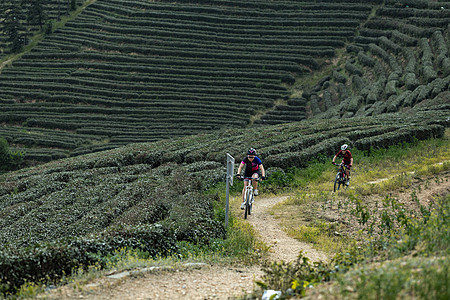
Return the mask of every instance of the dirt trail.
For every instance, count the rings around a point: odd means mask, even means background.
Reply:
[[[125,272],[108,277],[104,277],[96,280],[83,287],[81,291],[72,284],[44,293],[40,297],[48,299],[175,299],[228,299],[252,292],[255,286],[254,281],[260,279],[263,274],[259,266],[243,267],[238,267],[198,264],[174,269],[160,269],[136,271],[132,274]],[[254,205],[252,215],[247,218],[258,232],[264,242],[271,247],[269,259],[275,261],[292,261],[296,259],[301,249],[313,261],[326,259],[326,255],[316,250],[306,243],[302,243],[286,235],[281,229],[277,221],[269,214],[268,210],[277,203],[284,201],[288,197],[257,198]]]
[[[292,261],[296,260],[300,250],[303,250],[305,256],[309,258],[313,261],[327,260],[327,255],[324,253],[313,248],[310,243],[301,242],[288,236],[281,228],[276,219],[271,216],[268,211],[274,205],[287,199],[289,197],[285,196],[284,197],[272,198],[257,198],[254,205],[253,213],[249,218],[250,222],[259,233],[263,241],[265,241],[271,248],[269,259],[273,261]]]
[[[0,74],[1,72],[6,65],[8,65],[12,60],[13,62],[13,58],[9,59],[0,64]]]

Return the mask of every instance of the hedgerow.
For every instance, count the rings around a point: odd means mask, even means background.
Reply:
[[[84,238],[67,238],[52,242],[45,242],[22,248],[10,247],[4,247],[0,252],[0,295],[13,294],[18,287],[27,282],[54,282],[63,277],[69,275],[78,268],[87,268],[94,265],[106,267],[103,257],[110,254],[119,249],[139,249],[145,252],[151,257],[163,256],[176,254],[178,250],[174,237],[166,227],[159,225],[141,225],[139,226],[127,226],[110,229],[94,237]]]

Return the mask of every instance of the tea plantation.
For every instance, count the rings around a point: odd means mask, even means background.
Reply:
[[[443,136],[450,122],[448,2],[413,0],[272,1],[202,0],[177,1],[113,0],[66,1],[64,11],[59,0],[43,1],[48,16],[47,33],[38,39],[39,26],[26,17],[27,5],[18,19],[25,44],[35,37],[40,42],[15,56],[3,28],[1,60],[13,60],[0,70],[0,136],[6,139],[14,151],[23,150],[27,164],[46,163],[0,175],[0,295],[12,293],[25,282],[54,281],[77,268],[96,264],[104,268],[104,257],[119,248],[138,248],[152,257],[177,254],[179,242],[186,241],[201,245],[227,237],[222,218],[213,213],[219,199],[203,192],[213,185],[224,181],[226,152],[232,154],[238,161],[250,146],[256,147],[269,173],[307,166],[310,161],[322,156],[332,156],[343,142],[367,152],[399,143]],[[7,20],[20,0],[3,3],[0,20]],[[318,74],[325,75],[309,85],[308,79]],[[57,23],[64,15],[68,23]]]
[[[250,143],[258,149],[269,174],[275,170],[306,166],[310,160],[322,155],[331,157],[341,144],[345,142],[361,149],[369,149],[420,139],[443,136],[445,128],[449,126],[449,105],[440,104],[416,110],[409,114],[386,114],[379,117],[354,118],[337,122],[319,120],[248,129],[231,129],[218,132],[150,143],[133,144],[115,149],[56,161],[35,167],[5,174],[0,177],[0,267],[1,289],[7,294],[26,281],[55,280],[76,267],[102,263],[101,257],[116,249],[126,247],[138,248],[154,256],[173,254],[178,252],[177,241],[188,241],[198,244],[208,244],[213,239],[226,237],[223,221],[214,216],[214,197],[204,195],[203,191],[213,184],[224,180],[226,152],[230,153],[239,160]]]
[[[0,73],[1,135],[18,149],[26,149],[26,160],[44,161],[108,149],[134,142],[145,142],[200,133],[223,128],[247,126],[258,113],[273,109],[275,103],[289,99],[289,88],[299,76],[317,70],[325,60],[334,57],[337,49],[343,47],[354,38],[361,23],[366,21],[374,6],[383,1],[276,1],[153,1],[137,0],[117,1],[75,1],[89,4],[77,17],[47,35],[35,46]],[[306,118],[304,106],[300,103],[283,112],[292,121],[298,121]],[[61,13],[61,1],[46,1],[49,19],[56,19]],[[28,34],[38,28],[25,19],[28,7],[23,7],[21,18]]]
[[[450,4],[446,2],[424,1],[403,1],[389,0],[376,10],[375,15],[362,25],[352,43],[347,44],[342,57],[341,65],[332,70],[311,87],[306,87],[301,97],[291,103],[305,103],[311,114],[319,118],[347,118],[358,116],[378,115],[384,113],[405,110],[429,98],[433,98],[448,89],[450,81],[450,59],[449,54],[450,38],[449,34],[450,14]],[[278,123],[290,118],[276,110],[262,117],[264,123]],[[282,109],[289,110],[289,106]]]

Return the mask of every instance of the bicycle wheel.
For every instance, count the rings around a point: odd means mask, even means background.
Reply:
[[[341,178],[339,172],[336,176],[334,184],[334,192],[338,191],[340,187],[341,183]]]
[[[252,205],[254,199],[252,198],[254,197],[251,193],[250,196],[248,208],[248,215],[251,215]]]
[[[247,219],[247,215],[249,214],[249,208],[251,199],[250,198],[250,194],[251,193],[247,192],[245,201],[244,218]]]

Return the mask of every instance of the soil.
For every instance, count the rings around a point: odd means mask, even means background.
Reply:
[[[70,284],[41,294],[38,298],[55,299],[233,299],[254,292],[255,282],[263,277],[263,273],[258,265],[250,266],[211,265],[205,264],[188,264],[180,267],[158,268],[143,270],[137,270],[115,274],[96,279],[81,287],[75,284]],[[269,213],[269,209],[276,204],[287,199],[289,197],[265,197],[261,196],[256,198],[252,213],[248,219],[257,231],[261,238],[270,248],[268,259],[274,261],[295,261],[300,250],[313,261],[324,260],[328,258],[326,254],[313,248],[310,244],[300,242],[288,236],[281,228],[277,220]],[[425,182],[417,183],[423,186],[416,195],[421,202],[429,202],[437,195],[448,193],[450,189],[449,173],[445,173],[440,180],[429,180]],[[407,199],[412,193],[397,193],[399,199]]]

